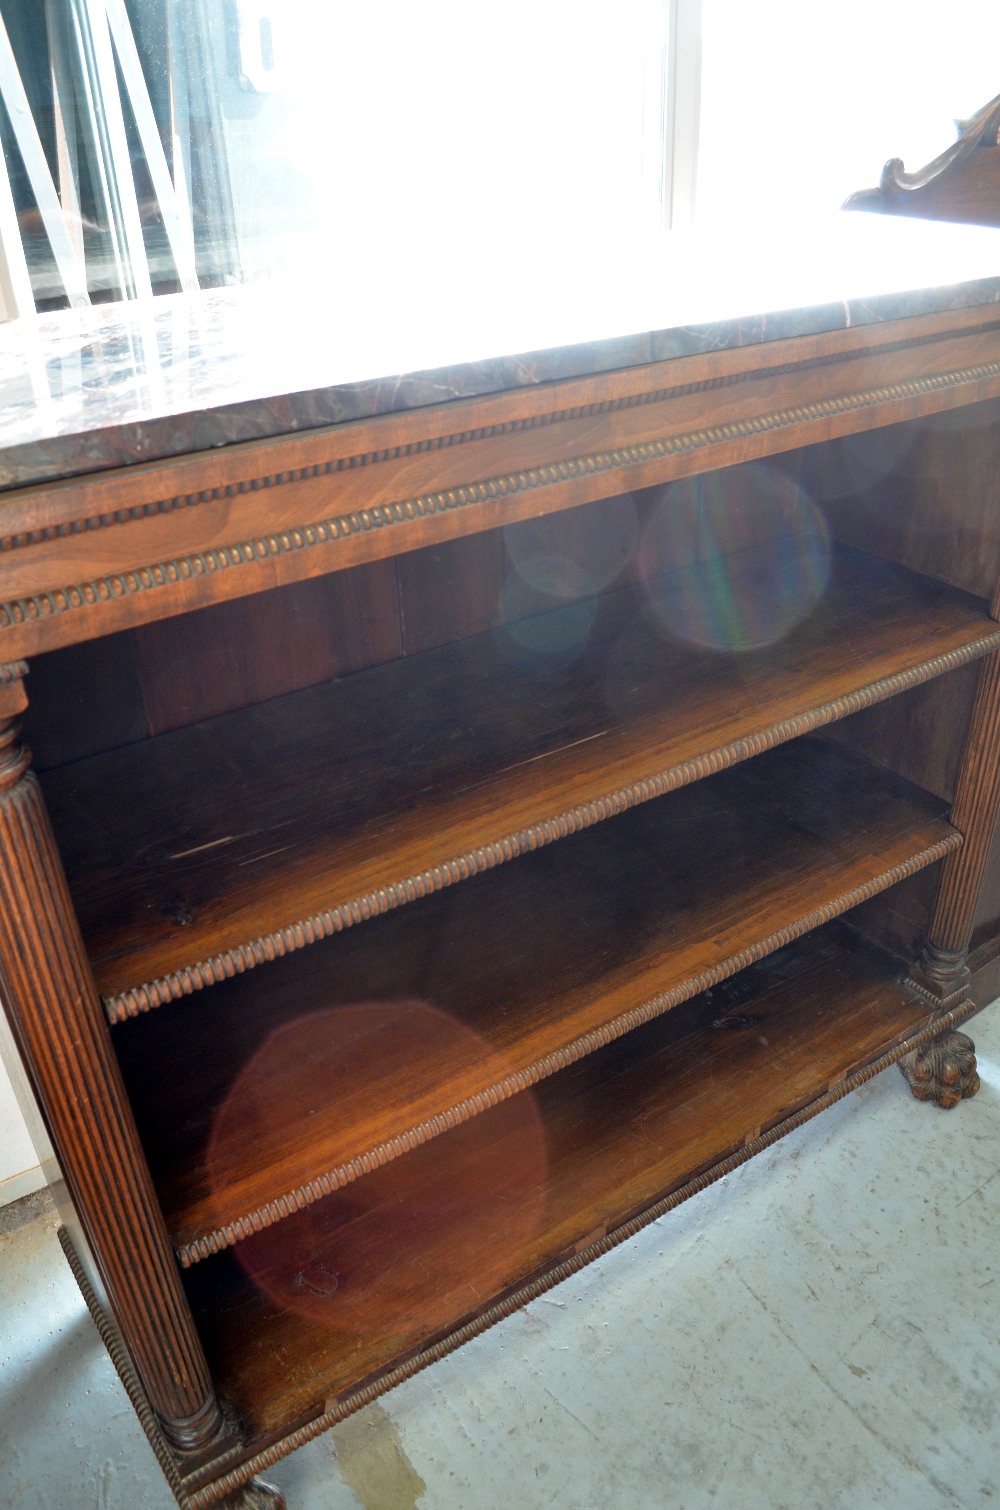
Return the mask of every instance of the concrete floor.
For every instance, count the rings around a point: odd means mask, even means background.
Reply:
[[[272,1470],[292,1510],[535,1510],[640,1510],[644,1507],[741,1510],[985,1507],[1000,1501],[1000,1247],[1000,1006],[972,1021],[983,1085],[978,1098],[949,1113],[916,1103],[893,1070],[583,1273]],[[0,1213],[0,1505],[56,1510],[170,1510],[173,1502],[65,1266],[47,1196],[31,1196]]]

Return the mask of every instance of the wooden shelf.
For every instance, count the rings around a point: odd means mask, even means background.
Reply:
[[[492,873],[176,1005],[119,1026],[114,1040],[154,1179],[182,1264],[194,1262],[506,1099],[957,847],[961,839],[944,818],[945,804],[821,739],[807,737],[524,859],[507,873]]]
[[[283,1223],[187,1272],[186,1283],[221,1395],[237,1411],[255,1448],[336,1406],[362,1382],[397,1380],[538,1292],[514,1289],[553,1269],[560,1278],[642,1225],[632,1219],[810,1103],[928,1023],[927,1009],[909,1000],[893,979],[894,964],[835,923],[629,1036],[597,1055]]]
[[[1000,632],[980,600],[856,552],[836,550],[829,588],[811,617],[776,645],[735,655],[697,648],[668,635],[640,586],[530,621],[534,645],[576,644],[574,656],[527,649],[506,631],[484,635],[78,763],[44,777],[45,790],[98,985],[115,1020],[245,969],[541,845],[949,669],[1000,644]],[[733,601],[759,599],[774,565],[756,549],[725,560]],[[661,589],[669,597],[691,584],[678,578]]]

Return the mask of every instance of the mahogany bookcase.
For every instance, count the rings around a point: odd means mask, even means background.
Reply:
[[[695,276],[667,252],[640,290],[623,275],[597,313],[552,280],[533,346],[514,295],[494,287],[489,346],[371,376],[333,317],[316,318],[306,381],[246,289],[24,321],[2,334],[8,384],[0,507],[0,985],[19,1066],[42,1116],[69,1260],[180,1504],[278,1503],[257,1475],[285,1453],[510,1313],[895,1062],[919,1096],[951,1106],[977,1089],[973,1046],[957,1028],[1000,987],[1000,905],[992,864],[1000,802],[1000,248],[994,234],[856,218],[803,247],[778,246],[796,302],[776,305],[774,274],[696,306],[663,297]],[[580,339],[553,341],[552,304],[577,313]]]

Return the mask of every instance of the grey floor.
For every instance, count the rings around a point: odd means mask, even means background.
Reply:
[[[1000,1006],[972,1021],[983,1083],[979,1097],[948,1113],[917,1103],[893,1070],[520,1314],[288,1459],[268,1475],[287,1494],[290,1510],[471,1510],[733,1507],[737,1510],[986,1507],[1000,1500],[1000,1249]],[[65,1267],[46,1196],[0,1211],[0,1505],[56,1510],[169,1510],[173,1503]]]

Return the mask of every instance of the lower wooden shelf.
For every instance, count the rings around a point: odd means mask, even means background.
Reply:
[[[194,1263],[482,1113],[942,856],[962,841],[944,817],[946,804],[822,739],[806,739],[770,752],[493,873],[157,1012],[119,1025],[113,1036],[168,1225],[182,1263]]]
[[[321,1427],[473,1335],[635,1231],[648,1220],[748,1156],[798,1112],[800,1120],[932,1021],[896,980],[900,966],[835,922],[563,1073],[187,1273],[185,1280],[221,1396],[243,1424],[251,1452],[317,1419]]]

